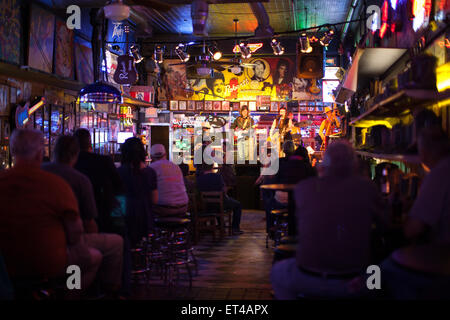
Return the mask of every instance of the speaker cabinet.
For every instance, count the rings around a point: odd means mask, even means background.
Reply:
[[[318,43],[311,44],[313,49],[311,53],[302,53],[297,44],[297,78],[315,79],[319,79],[323,78],[324,74],[323,55],[323,47]]]

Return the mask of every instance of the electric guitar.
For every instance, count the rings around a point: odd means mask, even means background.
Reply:
[[[126,49],[125,54],[118,57],[117,62],[117,67],[113,78],[115,82],[122,85],[127,84],[131,85],[137,82],[138,76],[137,72],[135,67],[134,58],[128,54],[128,38],[129,28],[127,25],[123,28],[126,34]]]

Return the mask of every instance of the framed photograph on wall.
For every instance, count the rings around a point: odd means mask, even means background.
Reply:
[[[170,111],[178,111],[178,101],[170,101]]]
[[[184,111],[187,110],[187,106],[186,101],[181,100],[180,102],[179,100],[179,106],[178,106],[180,111]]]
[[[211,101],[205,101],[205,111],[212,111],[213,107],[213,102]]]
[[[228,101],[222,101],[222,111],[229,111],[230,109],[230,102]]]
[[[232,102],[232,110],[235,111],[240,111],[240,102]]]
[[[249,111],[256,111],[256,101],[249,101],[248,105],[249,109]]]
[[[216,111],[221,111],[221,106],[222,102],[220,101],[214,101],[213,104],[213,110]]]
[[[187,110],[190,111],[195,111],[195,101],[191,100],[190,99],[187,103]]]
[[[167,108],[168,102],[166,101],[161,101],[160,104],[162,110],[167,110]]]
[[[272,101],[270,107],[270,111],[273,112],[278,112],[278,104],[280,104],[276,101]]]
[[[197,101],[196,104],[196,110],[199,111],[203,111],[204,102],[202,101]]]
[[[248,107],[249,107],[249,103],[246,101],[242,101],[240,102],[240,106],[238,110],[239,112],[243,106],[246,105]]]

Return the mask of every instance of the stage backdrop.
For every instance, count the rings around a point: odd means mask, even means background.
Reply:
[[[271,101],[312,100],[322,100],[320,81],[312,81],[308,79],[295,79],[295,57],[271,58],[262,58],[258,57],[245,60],[245,63],[253,64],[253,66],[244,68],[240,74],[234,74],[228,69],[222,72],[214,71],[214,76],[210,79],[190,79],[186,72],[186,65],[180,64],[180,60],[164,60],[161,73],[163,85],[160,89],[159,100],[215,100],[256,101],[257,97],[268,96]]]

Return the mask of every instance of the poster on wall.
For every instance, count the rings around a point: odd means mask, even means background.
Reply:
[[[315,79],[294,78],[293,82],[292,95],[292,100],[306,100],[310,101],[317,100],[321,100],[322,96],[322,92],[321,85],[320,81],[316,81]]]
[[[250,101],[256,101],[257,96],[269,96],[272,101],[287,101],[293,99],[292,94],[294,84],[296,80],[294,76],[295,64],[295,57],[274,58],[274,57],[263,58],[258,57],[243,61],[252,65],[244,68],[242,73],[235,74],[228,70],[220,72],[216,70],[204,78],[197,78],[193,79],[189,78],[190,73],[187,74],[185,64],[179,64],[179,60],[165,60],[162,66],[162,85],[159,89],[159,99],[187,100],[207,100],[220,101],[227,100]],[[312,83],[309,80],[303,79],[305,83],[302,82],[304,89],[314,91],[316,82]],[[317,97],[310,93],[309,95],[301,95],[307,100],[313,100]],[[314,95],[321,97],[320,92]]]
[[[173,111],[178,111],[178,101],[170,101],[170,110]]]
[[[54,35],[55,19],[54,15],[37,6],[33,5],[31,11],[29,40],[28,63],[30,67],[49,73],[52,73],[52,69],[54,45]]]
[[[230,109],[230,102],[228,101],[222,101],[222,111],[229,111]]]
[[[93,64],[92,49],[86,45],[88,43],[81,43],[81,39],[75,39],[75,49],[76,71],[76,76],[78,81],[88,84],[92,83],[94,81],[93,70]]]
[[[58,19],[56,22],[56,28],[55,51],[55,73],[60,76],[71,79],[73,79],[74,75],[74,62],[73,57],[74,39],[74,35],[73,30],[67,29],[66,22]]]
[[[187,109],[186,102],[187,101],[179,101],[179,110],[181,111],[185,111]]]
[[[0,115],[5,115],[7,114],[8,100],[8,92],[9,88],[8,86],[0,85]]]
[[[221,111],[221,101],[214,101],[213,104],[213,110],[216,111]]]
[[[0,0],[0,60],[5,60],[3,61],[19,64],[20,62],[20,49],[21,45],[20,41],[21,29],[21,23],[20,0]]]
[[[188,101],[187,110],[190,111],[195,111],[195,101],[191,100]]]
[[[204,110],[207,111],[212,111],[213,107],[212,105],[212,101],[205,101],[205,106]]]
[[[203,101],[197,101],[196,104],[196,110],[198,111],[202,111],[203,109]]]

